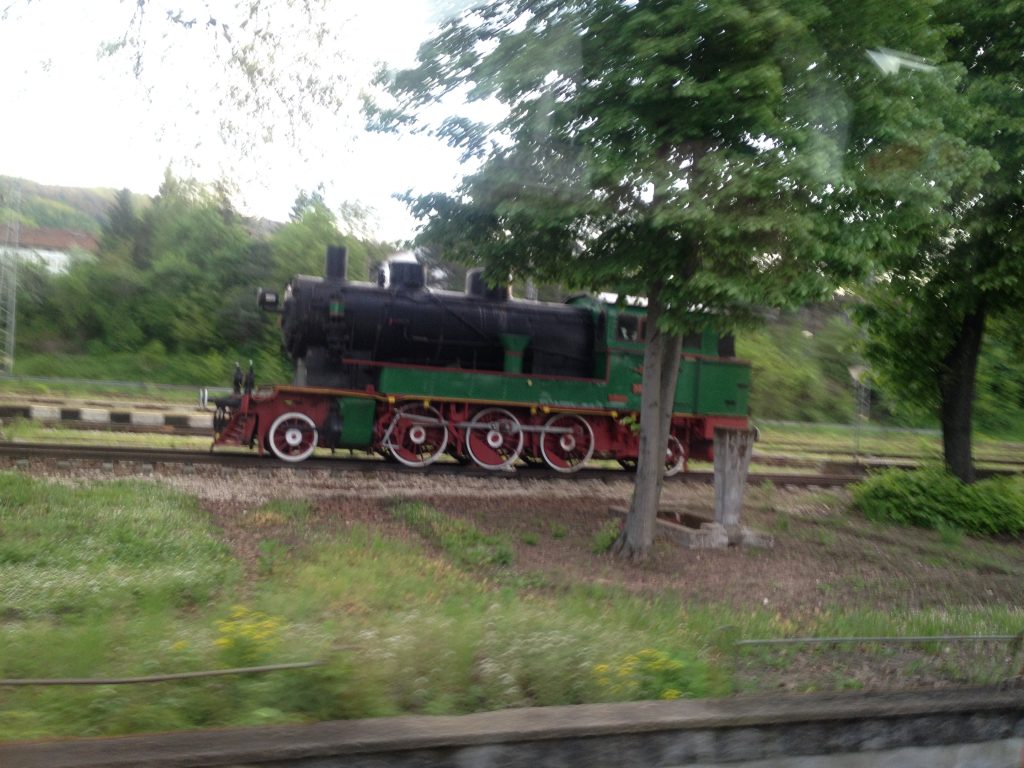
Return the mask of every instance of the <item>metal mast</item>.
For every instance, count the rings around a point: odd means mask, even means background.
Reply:
[[[10,196],[8,201],[10,211],[0,252],[0,340],[3,344],[0,354],[0,374],[9,375],[13,373],[15,346],[16,323],[17,249],[19,245],[20,225],[18,214],[20,207],[20,185],[17,180],[12,180]]]

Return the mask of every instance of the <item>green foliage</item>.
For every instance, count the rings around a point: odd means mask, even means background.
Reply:
[[[65,229],[85,232],[99,236],[106,212],[114,198],[113,190],[61,187],[44,185],[24,179],[0,176],[0,221],[8,222],[13,214],[23,227]],[[20,189],[20,200],[17,213],[5,205],[9,203],[7,192],[15,185]]]
[[[287,628],[282,627],[282,620],[259,611],[255,611],[243,605],[234,605],[228,618],[217,621],[218,636],[215,642],[225,666],[235,668],[269,663],[281,641],[282,632]]]
[[[844,320],[841,313],[831,317],[819,333],[812,333],[802,326],[799,317],[783,318],[762,328],[741,334],[737,340],[737,355],[750,360],[753,366],[750,405],[751,413],[760,418],[838,423],[849,423],[853,417],[854,407],[852,382],[847,369],[855,359],[852,349],[856,334]]]
[[[943,530],[954,528],[976,536],[1024,534],[1024,479],[1013,477],[991,478],[968,485],[941,469],[930,468],[913,471],[894,469],[875,474],[852,488],[855,504],[871,520]]]
[[[622,521],[618,519],[613,519],[606,522],[594,535],[592,539],[591,551],[596,554],[602,554],[608,552],[619,537],[623,529]]]
[[[20,208],[23,215],[37,227],[47,229],[64,229],[98,234],[98,228],[95,219],[65,202],[37,197],[33,197],[22,201]]]
[[[562,539],[566,537],[568,532],[566,526],[559,524],[552,524],[550,527],[550,534],[553,539]]]
[[[647,648],[634,653],[622,655],[610,663],[602,663],[595,666],[594,671],[599,687],[613,700],[655,699],[670,700],[686,697],[698,697],[706,695],[709,688],[706,665],[672,656],[661,650]]]
[[[978,362],[977,381],[977,395],[975,403],[975,422],[979,430],[987,434],[1024,439],[1024,328],[1012,312],[994,319],[987,325],[984,345]]]
[[[963,479],[970,479],[969,442],[979,343],[987,319],[1016,321],[1024,294],[1024,250],[1020,217],[1015,214],[1024,199],[1019,181],[1024,165],[1024,113],[1017,86],[1024,70],[1016,40],[992,38],[992,29],[1011,29],[1024,23],[1024,8],[1004,3],[976,8],[963,0],[945,0],[936,4],[936,20],[945,38],[943,57],[963,68],[957,90],[948,100],[931,105],[946,129],[975,159],[963,167],[969,174],[936,213],[947,226],[918,248],[891,263],[883,279],[870,289],[861,317],[869,332],[867,353],[882,384],[899,391],[902,403],[918,403],[940,416],[947,436],[947,462]],[[981,409],[987,424],[992,424],[991,408]],[[993,387],[990,370],[978,379]]]
[[[235,362],[240,361],[244,365],[248,359],[253,359],[257,378],[257,384],[282,382],[291,378],[287,364],[281,357],[266,350],[209,351],[205,354],[165,353],[161,341],[149,341],[137,352],[111,352],[101,343],[91,344],[86,355],[59,354],[27,355],[18,358],[17,369],[20,375],[108,381],[143,381],[154,384],[205,385],[229,386]]]
[[[491,125],[457,114],[425,127],[484,164],[465,179],[457,195],[427,195],[410,201],[415,213],[429,217],[420,241],[466,261],[486,264],[497,275],[515,273],[570,286],[609,289],[652,297],[656,287],[671,307],[667,324],[687,328],[693,306],[728,326],[751,318],[755,306],[790,306],[823,295],[833,281],[847,279],[867,266],[866,253],[913,248],[919,238],[935,231],[934,207],[957,180],[950,167],[960,155],[935,116],[912,105],[937,102],[955,86],[951,76],[886,78],[863,55],[863,50],[893,37],[922,56],[940,52],[943,38],[927,25],[928,9],[874,5],[871,13],[858,13],[841,3],[641,3],[545,0],[528,4],[494,0],[478,13],[464,15],[420,48],[418,67],[395,74],[391,87],[397,110],[370,110],[373,124],[386,130],[430,120],[438,95],[469,87],[472,99],[495,98],[509,108],[504,118]],[[925,137],[935,154],[901,152]]]
[[[339,244],[342,238],[337,225],[337,219],[316,192],[311,196],[301,193],[293,209],[292,221],[279,229],[272,236],[270,242],[275,264],[273,284],[282,285],[295,274],[319,275],[323,272],[325,250],[327,246]],[[366,279],[365,265],[352,264],[350,259],[348,269],[352,279]]]
[[[854,387],[849,368],[863,364],[864,340],[861,329],[851,321],[847,302],[834,301],[782,316],[737,336],[737,354],[753,363],[750,411],[755,418],[832,423],[851,423],[854,418]],[[985,343],[979,359],[975,408],[977,429],[984,434],[1011,437],[1024,435],[1024,341],[1019,326],[1008,318],[999,318],[988,324]],[[872,390],[871,419],[915,426],[935,426],[938,400],[935,382],[919,376],[918,366],[935,364],[921,359],[911,337],[900,337],[886,354],[892,354],[892,362],[869,372]],[[854,310],[859,317],[882,310],[881,304],[868,304]],[[878,337],[866,340],[873,358],[877,352]],[[912,377],[898,378],[894,365],[903,366]],[[894,306],[893,313],[904,311]]]
[[[278,229],[269,242],[253,239],[222,186],[207,187],[189,179],[178,179],[167,172],[158,197],[144,206],[125,189],[104,203],[108,205],[97,257],[74,260],[65,273],[51,274],[38,264],[20,269],[17,371],[31,375],[189,383],[227,382],[235,361],[255,358],[261,382],[290,380],[289,366],[280,355],[275,323],[258,309],[253,297],[258,286],[281,285],[297,272],[322,273],[325,245],[341,243],[349,247],[349,274],[355,279],[366,279],[369,259],[381,257],[387,246],[342,235],[333,214],[320,197],[299,196],[297,220]],[[345,207],[348,225],[357,226],[355,207]],[[84,347],[92,360],[78,356]]]
[[[456,561],[468,566],[495,565],[502,566],[511,564],[514,559],[514,550],[505,537],[485,535],[470,523],[444,514],[424,504],[413,502],[402,502],[393,506],[390,511],[393,516],[409,525],[426,539],[443,550]]]
[[[273,539],[263,539],[258,544],[258,566],[260,574],[266,576],[274,573],[277,569],[280,563],[287,557],[288,551],[285,545]]]

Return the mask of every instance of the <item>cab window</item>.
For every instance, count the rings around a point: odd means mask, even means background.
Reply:
[[[643,319],[632,315],[624,314],[620,314],[617,319],[615,339],[618,341],[634,342],[642,342],[644,335],[644,324]]]

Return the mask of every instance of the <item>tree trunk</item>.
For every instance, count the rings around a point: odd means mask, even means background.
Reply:
[[[939,376],[940,408],[945,463],[949,471],[966,483],[974,483],[975,475],[972,459],[972,416],[978,358],[980,353],[986,315],[985,306],[979,306],[964,317],[955,345],[946,356]]]
[[[649,553],[653,542],[658,505],[664,477],[666,455],[681,348],[681,337],[674,334],[667,334],[658,329],[657,322],[664,308],[657,287],[649,297],[646,327],[641,400],[639,452],[633,497],[623,530],[612,549],[614,555],[637,562],[645,559]]]

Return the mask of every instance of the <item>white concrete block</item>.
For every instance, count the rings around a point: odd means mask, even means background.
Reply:
[[[43,421],[59,421],[61,417],[61,409],[55,406],[37,405],[32,405],[30,408],[30,416],[32,420]]]
[[[92,423],[109,423],[110,419],[110,411],[107,409],[91,408],[82,408],[80,411],[80,420]]]
[[[131,412],[131,422],[133,425],[146,426],[164,426],[164,416],[162,413],[148,412]]]
[[[202,429],[212,429],[212,414],[208,413],[203,414],[195,414],[189,415],[188,420],[189,425],[191,428]]]

